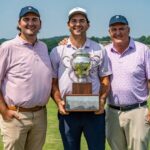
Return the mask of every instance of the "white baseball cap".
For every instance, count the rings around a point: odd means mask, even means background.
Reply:
[[[71,18],[72,15],[80,13],[78,14],[81,14],[85,15],[86,19],[87,17],[87,11],[84,9],[80,7],[76,7],[72,9],[69,11],[68,17]]]

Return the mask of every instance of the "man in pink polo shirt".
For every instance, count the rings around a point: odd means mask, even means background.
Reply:
[[[51,66],[49,58],[47,46],[42,42],[37,39],[37,34],[41,27],[41,22],[40,15],[37,9],[31,6],[28,6],[21,9],[19,16],[18,27],[17,27],[20,32],[15,38],[2,44],[0,48],[0,113],[1,133],[3,138],[4,146],[5,150],[41,150],[45,141],[46,132],[47,126],[47,114],[45,105],[47,104],[49,97],[51,89]]]
[[[150,52],[149,48],[145,45],[141,43],[135,41],[129,36],[130,30],[127,19],[123,16],[119,15],[115,15],[110,19],[109,26],[109,30],[110,36],[113,42],[106,47],[107,52],[111,63],[113,75],[112,73],[111,78],[111,88],[110,93],[108,99],[108,107],[106,113],[106,134],[107,138],[112,150],[148,150],[148,142],[150,139],[150,112],[147,106],[147,101],[149,94],[150,72]]]

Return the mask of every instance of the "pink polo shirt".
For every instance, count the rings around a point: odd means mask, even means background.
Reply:
[[[148,84],[148,80],[150,80],[150,49],[145,45],[139,42],[134,41],[131,37],[130,42],[128,48],[121,54],[117,52],[118,51],[114,48],[113,44],[110,44],[105,47],[107,51],[109,59],[110,59],[112,70],[113,73],[110,78],[111,80],[111,88],[108,100],[108,103],[113,105],[120,106],[124,106],[131,105],[137,103],[141,103],[147,100],[148,98],[149,93]]]
[[[36,106],[42,106],[46,104],[49,98],[50,93],[51,89],[51,83],[52,79],[51,70],[51,66],[49,58],[47,46],[42,42],[41,41],[37,41],[34,45],[34,46],[28,43],[22,39],[18,36],[17,37],[9,41],[3,43],[0,48],[0,87],[7,105],[14,105],[26,108],[30,108]]]

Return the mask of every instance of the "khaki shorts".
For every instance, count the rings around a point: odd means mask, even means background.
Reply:
[[[2,116],[0,116],[1,128],[1,132],[3,140],[5,150],[42,150],[45,140],[47,127],[47,113],[46,108],[44,108],[40,110],[35,112],[18,112],[18,113],[20,120],[15,119],[15,118],[8,122],[8,121],[3,120]]]
[[[106,134],[108,142],[112,150],[148,150],[148,143],[150,139],[150,125],[146,120],[146,114],[148,113],[148,109],[147,106],[143,106],[129,111],[122,111],[111,108],[108,107],[106,110]]]

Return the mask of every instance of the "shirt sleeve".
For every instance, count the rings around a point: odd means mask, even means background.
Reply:
[[[0,46],[0,87],[1,89],[2,82],[4,79],[6,75],[6,73],[8,69],[8,63],[9,57],[8,48],[3,48],[5,47]]]
[[[150,80],[150,50],[147,46],[145,52],[145,57],[144,61],[145,65],[146,75],[147,79]]]
[[[112,74],[112,72],[109,58],[108,57],[107,53],[104,47],[102,45],[101,56],[102,61],[100,66],[99,67],[99,76],[102,77],[107,76]]]
[[[58,73],[59,61],[58,57],[57,48],[53,48],[51,52],[50,53],[50,58],[52,69],[52,77],[54,78],[58,78]]]

